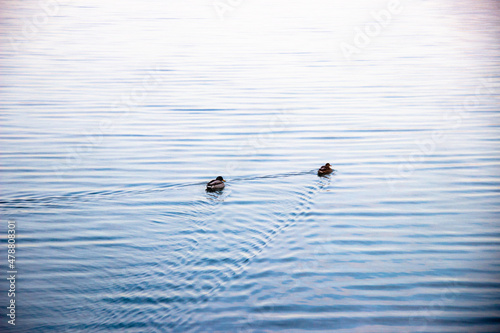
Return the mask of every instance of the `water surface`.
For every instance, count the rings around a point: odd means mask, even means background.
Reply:
[[[37,1],[4,1],[1,15],[1,119],[2,243],[6,244],[7,220],[16,220],[18,237],[17,326],[12,328],[2,313],[1,330],[17,332],[292,332],[315,331],[358,332],[495,332],[500,329],[499,190],[499,4],[495,1],[401,1],[401,10],[362,47],[356,46],[357,32],[375,25],[372,13],[388,9],[386,1],[271,1],[244,1],[233,5],[221,19],[211,1],[169,1],[93,1],[63,2],[43,10]],[[229,181],[223,193],[205,193],[204,184],[220,174]],[[329,161],[337,172],[320,179],[314,170]],[[2,309],[7,305],[7,283],[0,282]],[[347,58],[340,45],[355,45],[358,51]],[[5,274],[8,263],[3,259],[0,268]]]

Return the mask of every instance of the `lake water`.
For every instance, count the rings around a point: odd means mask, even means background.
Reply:
[[[1,227],[2,251],[0,293],[2,332],[273,332],[496,332],[500,330],[500,114],[498,89],[500,81],[500,4],[496,0],[318,1],[111,1],[2,1],[1,23]],[[16,326],[8,324],[7,239],[8,221],[16,221]],[[228,181],[222,193],[206,193],[204,183],[220,175]],[[337,171],[328,177],[317,177],[316,168],[329,161]]]

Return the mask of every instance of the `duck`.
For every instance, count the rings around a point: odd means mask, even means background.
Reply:
[[[223,178],[222,176],[218,176],[217,178],[208,182],[207,185],[206,190],[209,191],[218,191],[224,189],[225,185],[224,182],[226,182]]]
[[[318,171],[318,175],[321,176],[329,174],[333,172],[333,168],[332,170],[330,163],[326,163],[325,165],[320,167]]]

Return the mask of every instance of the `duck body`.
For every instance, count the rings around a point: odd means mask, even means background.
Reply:
[[[323,176],[329,174],[333,172],[333,169],[332,169],[330,164],[328,163],[324,164],[326,165],[320,167],[318,171],[318,175],[321,176]]]
[[[218,176],[217,178],[207,183],[206,190],[209,191],[218,191],[224,189],[225,185],[224,183],[225,181],[222,176]]]

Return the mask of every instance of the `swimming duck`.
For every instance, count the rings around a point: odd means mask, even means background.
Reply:
[[[224,182],[226,182],[223,178],[222,176],[218,176],[216,179],[212,180],[209,182],[207,184],[206,190],[209,191],[216,191],[224,189],[225,185]]]
[[[329,174],[333,172],[333,169],[332,169],[330,164],[328,163],[324,164],[326,165],[320,167],[318,171],[318,175],[321,176]]]

